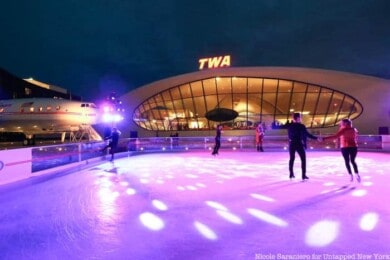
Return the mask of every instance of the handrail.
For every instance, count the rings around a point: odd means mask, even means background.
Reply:
[[[211,150],[214,145],[214,136],[205,136],[203,137],[161,137],[139,138],[122,139],[121,143],[124,147],[127,143],[127,150],[139,152],[158,151],[169,151],[192,150]],[[255,136],[226,136],[221,138],[221,149],[242,150],[256,150],[255,140]],[[360,149],[369,150],[383,150],[382,136],[376,135],[361,135],[358,139],[358,145]],[[264,150],[286,150],[288,146],[288,140],[287,136],[265,136],[263,143]],[[339,149],[338,139],[320,142],[309,139],[308,142],[308,149],[319,150],[326,150]]]
[[[103,141],[97,142],[69,143],[53,145],[26,147],[28,148],[0,150],[0,184],[8,183],[62,170],[85,166],[93,162],[100,162],[106,158],[105,156],[107,152],[101,149],[107,144]],[[211,152],[214,146],[214,136],[204,136],[202,137],[160,137],[138,138],[123,138],[119,140],[116,158],[138,154],[157,152],[179,152],[194,151]],[[221,150],[229,151],[256,151],[254,136],[223,136],[221,140]],[[390,152],[390,136],[369,135],[365,136],[359,136],[358,146],[360,150],[376,152]],[[264,140],[263,147],[265,152],[280,151],[287,150],[288,144],[287,136],[266,136]],[[324,142],[318,142],[313,140],[309,140],[307,149],[319,151],[339,150],[337,139]]]

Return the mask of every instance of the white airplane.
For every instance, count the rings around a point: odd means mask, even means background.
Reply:
[[[61,133],[61,141],[65,142],[66,133],[69,133],[70,141],[79,141],[84,139],[100,141],[103,138],[93,129],[92,125],[103,123],[108,114],[100,110],[94,103],[68,100],[63,99],[41,98],[24,98],[22,99],[16,99],[0,100],[0,132],[21,132],[25,134],[27,140],[31,139],[36,135],[44,134]]]

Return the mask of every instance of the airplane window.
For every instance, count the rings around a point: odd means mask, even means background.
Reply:
[[[25,95],[29,96],[32,95],[32,90],[29,88],[25,88]]]
[[[81,104],[81,107],[85,107],[85,104]]]
[[[39,111],[42,112],[43,111],[43,107],[39,107]]]
[[[51,111],[52,107],[51,109],[51,106],[47,106],[46,110],[49,111]]]
[[[60,106],[58,106],[57,105],[56,110],[60,110]]]
[[[4,108],[0,108],[0,113],[4,112]]]
[[[30,112],[34,112],[34,107],[30,107],[29,110]]]

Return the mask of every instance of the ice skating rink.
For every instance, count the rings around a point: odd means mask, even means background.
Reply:
[[[120,158],[112,162],[105,162],[77,172],[66,172],[50,176],[33,178],[18,184],[0,186],[0,259],[374,259],[378,257],[390,257],[390,153],[359,152],[357,161],[362,179],[361,183],[350,182],[340,152],[307,152],[307,173],[311,180],[304,182],[300,181],[300,160],[297,155],[295,166],[296,180],[288,180],[288,152],[228,152],[222,150],[219,156],[213,157],[208,152],[158,153]]]

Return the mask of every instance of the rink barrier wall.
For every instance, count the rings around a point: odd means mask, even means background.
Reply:
[[[95,143],[72,143],[55,145],[39,146],[1,150],[0,151],[0,185],[19,181],[40,176],[59,172],[71,169],[76,170],[95,162],[101,162],[104,157],[104,152],[100,150],[106,144],[102,142],[97,142]]]
[[[83,143],[70,143],[55,145],[37,146],[14,149],[0,150],[0,185],[21,181],[39,176],[56,173],[69,170],[79,170],[92,164],[104,162],[110,158],[108,152],[101,149],[107,144],[104,142],[85,142]],[[115,158],[149,153],[160,152],[212,151],[214,144],[214,136],[208,136],[206,137],[162,137],[140,138],[131,138],[121,139],[116,152]],[[254,136],[222,136],[221,141],[221,150],[242,151],[256,151],[255,141]],[[379,136],[377,135],[368,135],[366,136],[359,136],[359,150],[365,151],[382,152],[390,152],[390,135]],[[267,152],[287,150],[288,144],[288,140],[286,136],[265,136],[263,148]],[[308,149],[317,151],[332,150],[339,150],[338,139],[324,142],[320,142],[309,140],[308,145]]]
[[[390,135],[383,135],[382,137],[381,135],[382,141],[382,150],[386,151],[390,151]]]

